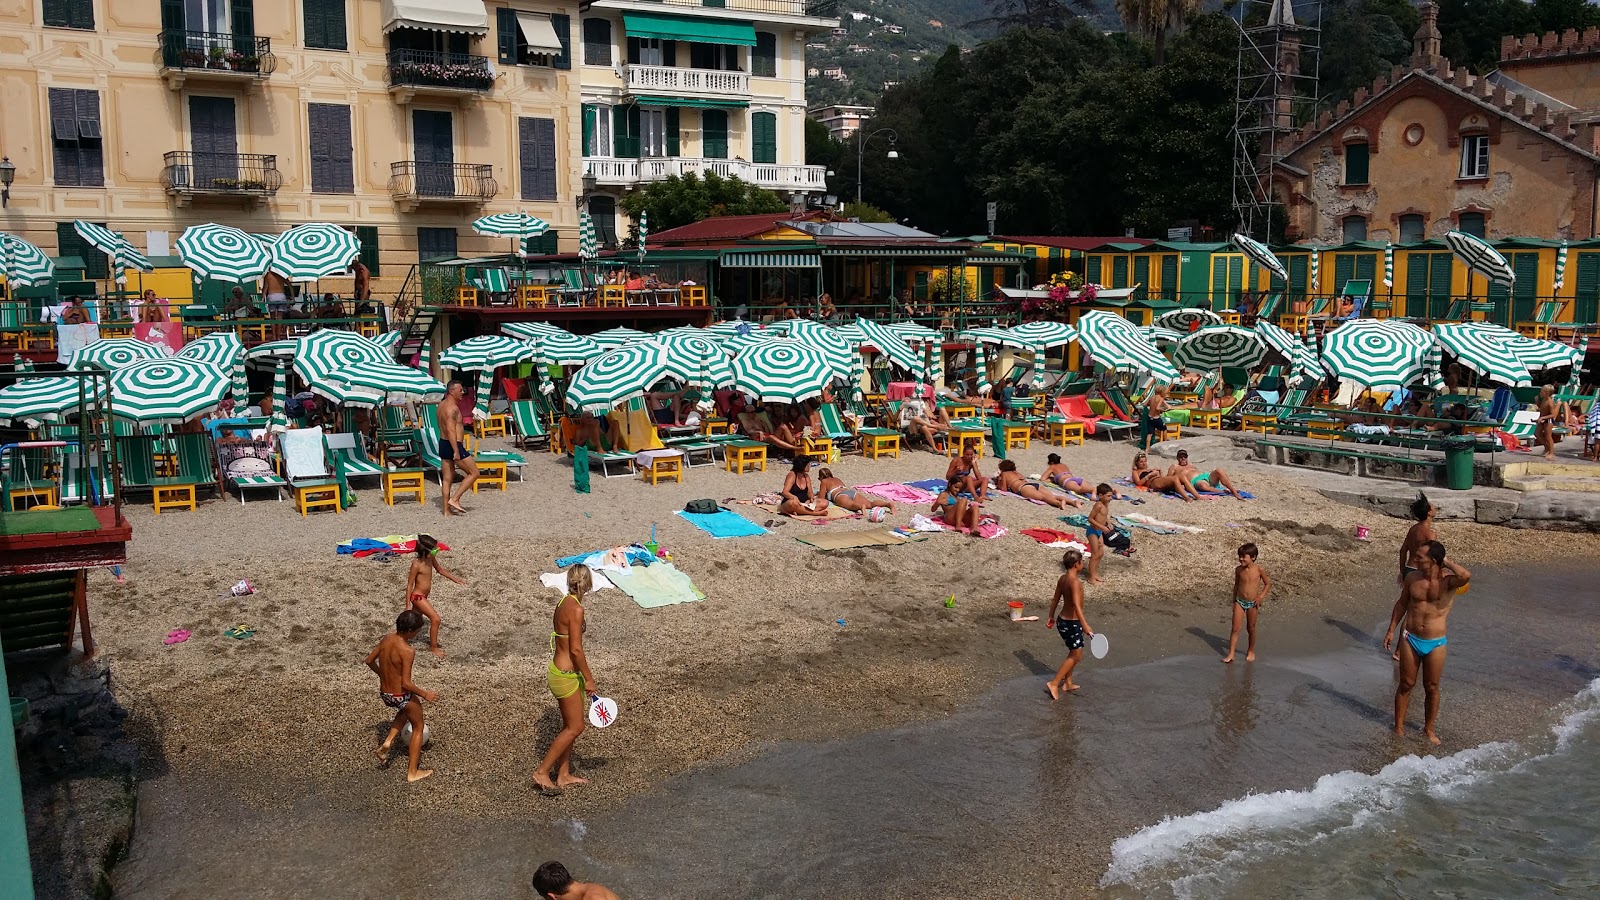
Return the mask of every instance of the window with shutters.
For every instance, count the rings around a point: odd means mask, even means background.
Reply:
[[[1102,264],[1102,258],[1099,256],[1089,256],[1086,261],[1085,278],[1086,282],[1096,284],[1101,284]]]
[[[518,120],[519,132],[521,198],[525,200],[552,201],[557,199],[557,163],[556,156],[555,123],[554,119],[522,117]]]
[[[497,9],[497,38],[500,62],[508,65],[555,66],[557,53],[548,46],[548,32],[544,31],[546,17],[530,13],[522,13],[506,8]],[[548,17],[553,30],[554,17]],[[530,38],[540,43],[536,45],[530,42]]]
[[[57,223],[58,255],[62,257],[76,257],[84,261],[84,276],[89,279],[104,279],[109,277],[109,260],[107,254],[99,250],[78,234],[74,223],[70,221]],[[101,227],[106,227],[108,223],[98,222]]]
[[[585,65],[606,66],[612,65],[612,51],[613,45],[611,20],[602,18],[585,18],[582,23],[584,54],[583,60]]]
[[[587,157],[612,157],[612,135],[613,113],[611,107],[587,104],[583,104],[583,155]]]
[[[346,50],[348,46],[347,40],[346,9],[347,0],[303,0],[304,32],[304,46],[313,49]]]
[[[1486,230],[1486,218],[1482,212],[1468,212],[1460,214],[1457,220],[1457,230],[1476,237],[1484,238]]]
[[[1407,214],[1399,217],[1400,242],[1406,244],[1422,242],[1425,238],[1425,217],[1419,214]]]
[[[728,159],[728,116],[725,110],[706,109],[701,111],[702,137],[702,156],[709,159]]]
[[[775,164],[777,160],[776,114],[768,112],[758,112],[751,115],[752,147],[752,161],[759,164]]]
[[[1119,289],[1128,287],[1128,258],[1120,255],[1112,258],[1112,282],[1111,287]]]
[[[559,242],[558,233],[554,230],[549,230],[538,236],[522,238],[520,250],[523,255],[532,256],[552,255],[559,252]]]
[[[1459,177],[1465,179],[1487,178],[1489,174],[1489,138],[1485,135],[1474,135],[1461,137],[1461,159]]]
[[[596,239],[602,248],[613,249],[618,245],[616,226],[616,198],[604,195],[594,195],[589,198],[588,209],[596,234]]]
[[[48,91],[54,166],[54,184],[61,186],[104,186],[103,146],[98,91],[64,88],[52,88]]]
[[[1581,324],[1588,324],[1600,321],[1600,252],[1575,252],[1573,261],[1576,271],[1574,315],[1573,322]]]
[[[310,103],[308,107],[308,119],[310,138],[311,188],[314,193],[354,193],[352,127],[349,107],[341,104]]]
[[[735,45],[711,44],[694,42],[689,44],[690,64],[691,68],[720,71],[741,71],[738,54],[739,48]]]
[[[1352,143],[1344,145],[1345,171],[1344,185],[1361,186],[1369,184],[1369,144],[1363,143]]]
[[[1367,236],[1367,219],[1362,216],[1347,216],[1341,221],[1342,235],[1342,242],[1347,243],[1365,240]]]
[[[355,226],[353,230],[360,244],[359,260],[368,268],[370,275],[375,277],[380,274],[380,261],[381,257],[378,230],[376,226]]]
[[[657,66],[668,65],[667,57],[668,47],[672,42],[654,38],[646,38],[628,37],[628,60],[630,64]]]
[[[776,50],[777,38],[775,34],[764,32],[756,32],[756,43],[752,51],[751,74],[760,77],[776,77]]]
[[[89,30],[94,30],[93,4],[92,0],[43,0],[43,24],[47,26]]]
[[[666,109],[658,108],[649,108],[639,110],[639,138],[640,156],[647,158],[667,157],[667,132]]]
[[[419,227],[417,231],[418,239],[418,257],[421,262],[454,257],[457,255],[457,231],[453,228],[429,227]]]

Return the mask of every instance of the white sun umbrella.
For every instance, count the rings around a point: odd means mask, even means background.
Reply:
[[[1049,349],[1059,346],[1064,346],[1077,339],[1077,331],[1071,326],[1064,323],[1049,321],[1036,321],[1006,329],[1014,338],[1022,342],[1021,346]]]
[[[1425,358],[1436,342],[1431,334],[1413,325],[1388,319],[1357,319],[1343,324],[1331,332],[1324,341],[1321,357],[1322,364],[1330,375],[1363,388],[1377,390],[1399,390],[1419,380],[1425,372]]]
[[[115,370],[144,361],[164,358],[171,354],[165,345],[150,344],[133,338],[109,338],[94,341],[75,350],[67,367],[72,370],[81,370],[93,367],[110,370]]]
[[[0,232],[0,275],[4,275],[10,288],[40,286],[49,282],[54,277],[55,269],[53,261],[40,248],[21,238],[8,233]]]
[[[1204,325],[1222,324],[1222,317],[1208,309],[1192,307],[1185,307],[1165,312],[1155,318],[1152,324],[1186,333]]]
[[[1299,337],[1290,333],[1266,319],[1258,319],[1254,327],[1256,332],[1269,349],[1278,352],[1291,366],[1291,377],[1298,379],[1307,375],[1320,379],[1325,375],[1323,368],[1315,353],[1301,341]]]
[[[248,404],[248,383],[246,379],[244,349],[242,343],[233,331],[213,331],[184,346],[176,355],[180,357],[196,359],[212,364],[229,373],[232,383],[232,396],[236,408],[242,412]]]
[[[514,246],[520,246],[520,241],[527,238],[542,236],[550,227],[546,221],[519,211],[514,213],[503,213],[484,216],[474,221],[472,227],[479,234],[508,237],[514,240]]]
[[[110,376],[111,407],[114,416],[142,423],[181,423],[215,411],[228,392],[229,379],[223,369],[202,361],[177,357],[142,361],[116,370]]]
[[[852,357],[860,354],[831,327],[808,319],[794,319],[779,323],[778,328],[788,335],[822,354],[835,376],[840,379],[848,379]]]
[[[972,327],[957,332],[956,336],[957,340],[974,343],[981,343],[999,346],[1008,346],[1025,349],[1027,346],[1008,329],[993,327]]]
[[[589,338],[558,330],[560,333],[546,334],[535,340],[538,361],[552,365],[582,365],[601,355],[605,351],[602,347]]]
[[[1111,370],[1149,373],[1160,381],[1171,383],[1177,379],[1178,372],[1160,351],[1131,322],[1119,315],[1103,310],[1086,310],[1078,320],[1078,343],[1098,365]]]
[[[605,349],[610,349],[641,341],[650,339],[651,335],[635,329],[624,327],[615,327],[588,335],[591,340]]]
[[[1267,346],[1255,331],[1238,326],[1228,325],[1211,325],[1200,329],[1185,337],[1179,342],[1173,356],[1173,362],[1181,369],[1199,372],[1211,372],[1224,368],[1238,368],[1251,369],[1260,364],[1265,357]]]
[[[1460,364],[1483,377],[1510,387],[1526,387],[1532,385],[1532,376],[1526,365],[1510,346],[1509,339],[1518,336],[1516,332],[1495,324],[1485,322],[1437,323],[1431,331],[1443,350],[1452,354]]]
[[[288,429],[287,405],[289,398],[287,372],[290,364],[287,358],[279,358],[276,363],[272,388],[273,408],[267,424],[268,431],[275,433],[284,431]]]
[[[733,371],[727,354],[719,342],[698,335],[678,334],[664,337],[658,341],[666,350],[665,363],[666,374],[688,386],[708,390],[716,390],[733,385]]]
[[[901,337],[909,343],[917,344],[943,341],[943,333],[911,321],[893,322],[883,326],[888,331]]]
[[[252,282],[261,278],[268,269],[270,259],[268,247],[259,240],[237,228],[210,223],[188,227],[176,241],[176,246],[186,266],[194,272],[196,280],[209,279],[239,283]]]
[[[404,339],[404,332],[397,330],[389,330],[365,338],[381,348],[393,359]],[[424,343],[424,349],[428,345]],[[422,354],[426,356],[426,351]]]
[[[268,268],[292,282],[304,282],[348,272],[360,255],[360,242],[352,232],[337,225],[326,223],[306,223],[289,229],[270,245]]]
[[[796,342],[784,340],[752,345],[732,360],[736,386],[761,402],[798,403],[820,395],[832,378],[827,362],[819,352]]]
[[[1270,249],[1263,244],[1243,234],[1236,233],[1232,238],[1232,243],[1252,261],[1283,281],[1289,280],[1287,270],[1282,261],[1275,256]]]
[[[247,363],[275,364],[279,361],[285,361],[293,358],[298,339],[290,338],[266,342],[247,348],[244,352],[244,356]]]
[[[297,339],[293,357],[293,369],[306,384],[313,384],[358,364],[378,363],[394,365],[393,359],[387,352],[370,341],[352,332],[330,329],[322,329]]]
[[[736,335],[723,340],[721,344],[725,353],[729,355],[735,355],[744,351],[751,347],[769,343],[801,343],[795,340],[770,331],[764,331],[741,335]]]
[[[1154,325],[1148,325],[1139,327],[1140,332],[1159,347],[1164,344],[1175,344],[1185,336],[1185,332],[1180,332],[1175,329]]]
[[[1472,271],[1483,275],[1491,281],[1509,286],[1515,283],[1515,272],[1502,254],[1481,238],[1458,231],[1450,231],[1443,238],[1455,256],[1459,259]]]
[[[866,337],[860,326],[854,323],[847,323],[834,327],[835,332],[854,348],[867,341]]]
[[[500,335],[482,335],[467,339],[450,347],[439,354],[439,363],[446,368],[471,371],[488,370],[529,361],[537,355],[537,348],[527,341]]]
[[[101,377],[81,378],[54,376],[24,379],[0,389],[0,424],[19,420],[30,422],[54,421],[79,409],[82,403],[94,404],[104,394],[105,382]]]
[[[644,394],[667,376],[666,366],[667,348],[658,342],[646,341],[612,349],[589,362],[573,376],[567,388],[566,401],[568,408],[582,412],[603,413]]]

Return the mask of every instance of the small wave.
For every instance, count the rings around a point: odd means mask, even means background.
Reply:
[[[1441,800],[1498,773],[1541,756],[1518,744],[1497,741],[1443,757],[1405,756],[1372,774],[1347,770],[1323,776],[1309,789],[1247,795],[1205,812],[1169,818],[1116,841],[1111,847],[1111,862],[1100,883],[1104,887],[1120,884],[1136,885],[1159,872],[1167,873],[1168,885],[1179,886],[1204,870],[1213,870],[1218,862],[1234,863],[1273,849],[1304,845],[1332,832],[1380,823],[1408,800],[1424,795]],[[1600,718],[1600,678],[1562,706],[1569,712],[1551,728],[1557,753],[1566,749],[1590,722]]]

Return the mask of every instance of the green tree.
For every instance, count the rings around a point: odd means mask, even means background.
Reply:
[[[847,202],[843,208],[843,215],[847,218],[856,219],[864,223],[892,223],[896,220],[893,215],[884,210],[870,204],[861,202]]]
[[[781,213],[790,207],[777,193],[743,181],[736,177],[725,178],[709,172],[703,177],[691,172],[681,176],[673,176],[663,181],[653,183],[623,199],[620,206],[636,222],[642,213],[648,212],[650,230],[656,232],[692,223],[709,217],[766,213]]]
[[[1202,8],[1202,0],[1116,0],[1116,7],[1126,29],[1152,41],[1155,64],[1159,66],[1165,62],[1168,36],[1181,31],[1186,17]]]

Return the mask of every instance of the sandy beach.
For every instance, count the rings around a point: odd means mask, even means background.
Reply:
[[[113,687],[146,751],[150,798],[130,859],[114,876],[128,897],[169,893],[159,838],[174,835],[182,793],[204,784],[209,814],[268,820],[314,797],[333,817],[376,819],[378,833],[433,823],[502,821],[509,830],[626,814],[631,802],[694,770],[734,767],[785,741],[823,742],[940,720],[1020,678],[1040,678],[1060,662],[1062,647],[1052,631],[1006,620],[1006,602],[1019,599],[1042,618],[1061,555],[1016,531],[1058,525],[1059,510],[1005,497],[988,504],[1012,534],[988,541],[945,533],[902,546],[823,553],[793,539],[805,532],[869,527],[862,519],[819,526],[785,518],[765,536],[715,541],[672,514],[692,498],[742,498],[780,486],[785,464],[775,459],[764,476],[695,467],[680,486],[595,477],[593,494],[575,494],[565,459],[531,452],[525,483],[467,498],[470,515],[444,520],[436,504],[387,507],[370,488],[347,513],[298,517],[289,503],[213,501],[191,514],[150,515],[147,506],[129,509],[136,535],[123,585],[98,572],[90,584],[96,636],[113,671]],[[1275,587],[1263,614],[1262,658],[1368,643],[1394,599],[1395,552],[1407,524],[1334,503],[1295,483],[1291,473],[1195,451],[1197,466],[1222,465],[1258,499],[1185,502],[1160,497],[1113,507],[1203,528],[1200,534],[1135,534],[1136,558],[1107,558],[1104,585],[1087,589],[1087,615],[1114,640],[1110,665],[1209,655],[1227,638],[1227,599],[1236,546],[1254,540]],[[544,683],[550,612],[559,595],[537,583],[557,557],[647,539],[653,522],[659,541],[708,597],[704,602],[645,611],[616,589],[589,598],[586,647],[598,682],[623,710],[618,727],[583,735],[575,764],[594,784],[553,797],[539,795],[528,777],[559,721]],[[437,582],[432,595],[445,621],[443,660],[419,652],[416,681],[442,695],[427,711],[435,741],[425,760],[438,774],[416,787],[403,784],[403,766],[377,770],[369,753],[388,718],[362,660],[400,611],[407,563],[352,559],[334,553],[343,539],[429,531],[451,547],[440,559],[468,584]],[[1593,537],[1450,523],[1439,529],[1454,558],[1488,569],[1594,557]],[[1443,754],[1515,732],[1538,714],[1507,687],[1492,700],[1505,715],[1473,715],[1452,705]],[[1014,450],[1020,471],[1038,473],[1052,450],[1090,482],[1126,475],[1132,447],[1092,440],[1086,447]],[[1087,862],[1049,884],[1076,892],[1092,889],[1112,841],[1151,812],[1142,806],[1074,839]],[[909,451],[898,460],[843,459],[832,468],[848,484],[938,477],[946,459]],[[1576,655],[1593,646],[1591,621],[1560,634]],[[1374,735],[1373,765],[1425,746],[1391,746]],[[271,828],[238,851],[277,853]],[[226,597],[228,586],[245,577],[261,589],[249,598]],[[164,647],[161,638],[176,627],[194,631],[187,643]],[[258,630],[240,642],[221,633],[238,622]],[[772,518],[751,507],[733,505],[760,524]],[[1356,525],[1371,527],[1369,542],[1354,539]],[[330,884],[342,883],[335,863],[324,873]]]

